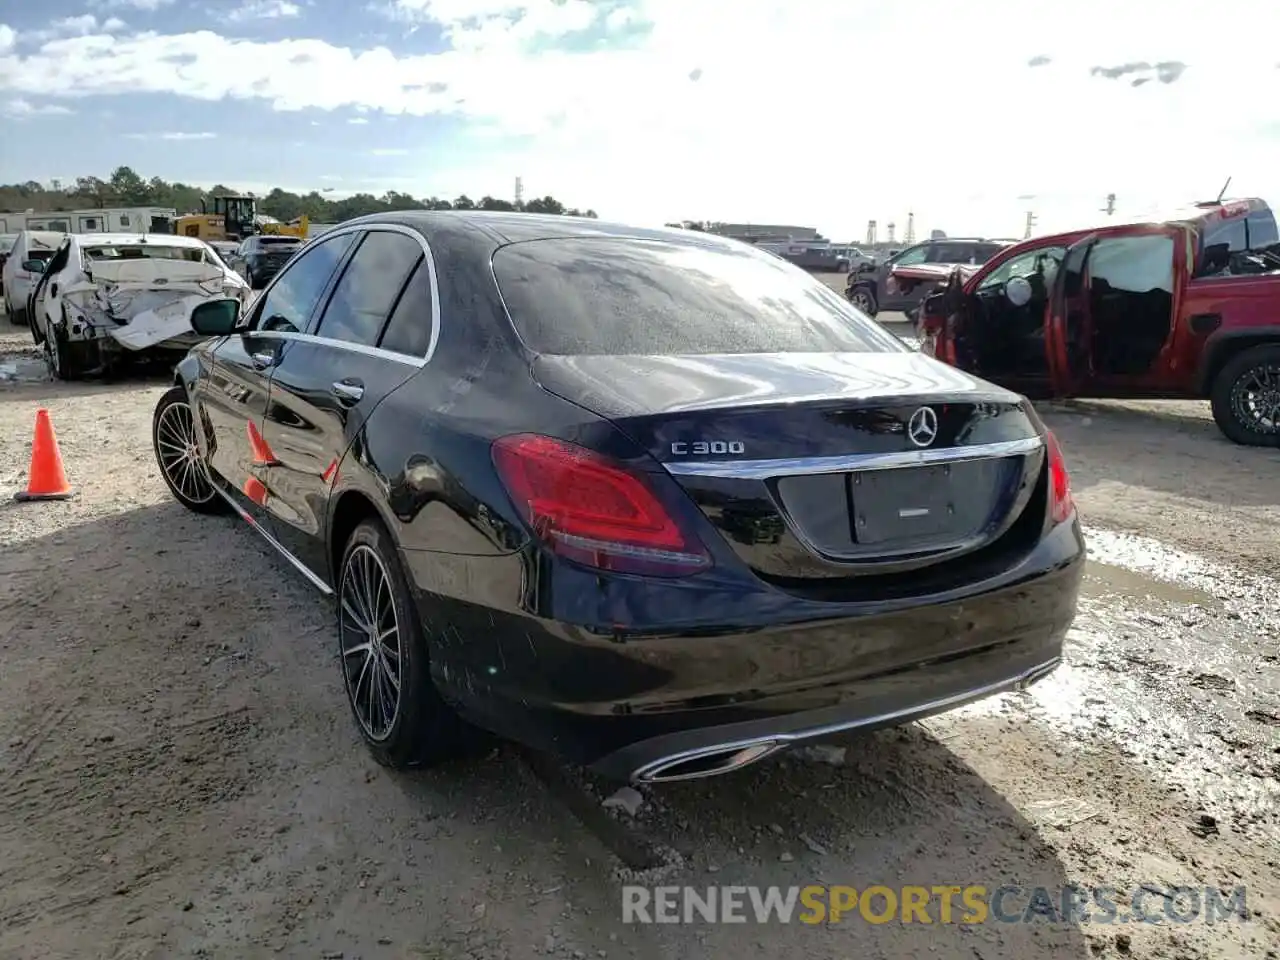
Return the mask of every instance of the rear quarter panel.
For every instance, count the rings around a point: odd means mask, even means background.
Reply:
[[[1210,389],[1213,377],[1230,356],[1242,348],[1261,342],[1280,342],[1280,274],[1252,277],[1213,277],[1194,280],[1188,283],[1179,318],[1175,350],[1170,359],[1171,368],[1190,392],[1203,395]],[[1202,318],[1211,318],[1216,318],[1216,326]]]

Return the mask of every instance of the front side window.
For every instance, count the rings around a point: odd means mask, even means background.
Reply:
[[[316,245],[297,259],[291,262],[262,297],[262,305],[253,324],[257,329],[290,332],[302,332],[329,283],[334,271],[347,252],[355,235],[348,233],[332,237]]]
[[[910,248],[901,252],[889,261],[890,265],[899,266],[897,265],[906,266],[924,263],[929,252],[928,246],[922,245],[921,246]]]
[[[820,281],[789,264],[747,251],[709,248],[669,242],[597,237],[525,241],[501,247],[492,258],[494,273],[516,330],[531,351],[560,355],[692,355],[764,353],[899,352],[909,349]]]
[[[1041,274],[1046,285],[1051,284],[1056,276],[1067,249],[1061,245],[1031,250],[1013,257],[998,266],[979,283],[978,291],[990,290],[1002,286],[1015,276],[1030,279],[1037,274]]]

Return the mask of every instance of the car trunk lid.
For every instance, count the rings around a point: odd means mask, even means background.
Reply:
[[[1008,531],[1026,506],[1043,469],[1043,442],[1023,398],[917,354],[904,352],[852,354],[754,354],[682,356],[539,356],[532,372],[544,388],[609,419],[658,461],[742,559],[765,576],[805,580],[888,572],[938,563],[985,547]]]

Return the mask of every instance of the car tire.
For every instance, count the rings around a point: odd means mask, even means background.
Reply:
[[[204,460],[198,454],[199,447],[195,443],[195,411],[183,386],[178,385],[171,388],[161,396],[154,411],[152,433],[153,449],[160,472],[173,497],[188,510],[203,514],[220,514],[229,512],[231,507],[214,487]],[[177,446],[193,445],[197,454],[182,456]]]
[[[336,613],[339,661],[348,702],[362,739],[378,764],[394,769],[431,766],[466,755],[479,739],[479,732],[470,726],[444,701],[432,680],[425,634],[403,570],[396,544],[382,522],[372,519],[361,522],[347,539],[336,579]],[[386,698],[394,692],[395,703],[388,721],[385,708]],[[385,587],[386,602],[379,596]]]
[[[45,361],[51,376],[55,379],[63,381],[73,381],[79,379],[81,374],[81,366],[76,357],[76,352],[70,343],[65,332],[65,323],[47,327],[43,341]]]
[[[16,326],[28,325],[28,321],[25,309],[20,310],[6,304],[10,323]]]
[[[847,293],[847,297],[854,306],[869,317],[875,317],[878,312],[878,301],[872,288],[865,284],[860,284],[851,288]]]
[[[1247,349],[1228,361],[1215,377],[1211,387],[1210,400],[1214,420],[1223,434],[1232,441],[1241,445],[1263,447],[1280,447],[1280,425],[1274,423],[1268,428],[1258,422],[1260,418],[1250,416],[1242,407],[1243,398],[1238,394],[1251,382],[1270,382],[1270,389],[1278,391],[1273,397],[1273,402],[1280,405],[1280,344],[1273,343]]]

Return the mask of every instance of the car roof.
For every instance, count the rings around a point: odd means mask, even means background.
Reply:
[[[656,240],[737,251],[750,245],[712,234],[675,228],[638,226],[596,219],[560,215],[497,211],[410,211],[375,214],[344,222],[334,229],[389,223],[416,228],[429,238],[437,233],[464,231],[473,235],[474,239],[487,238],[493,246],[542,239],[603,237]]]
[[[159,246],[201,248],[205,246],[205,242],[197,238],[171,234],[111,233],[92,233],[88,234],[72,234],[81,246],[144,245],[153,244]]]
[[[55,231],[23,230],[17,236],[25,236],[30,240],[35,240],[43,244],[56,243],[60,243],[63,238],[67,236],[65,232]]]

